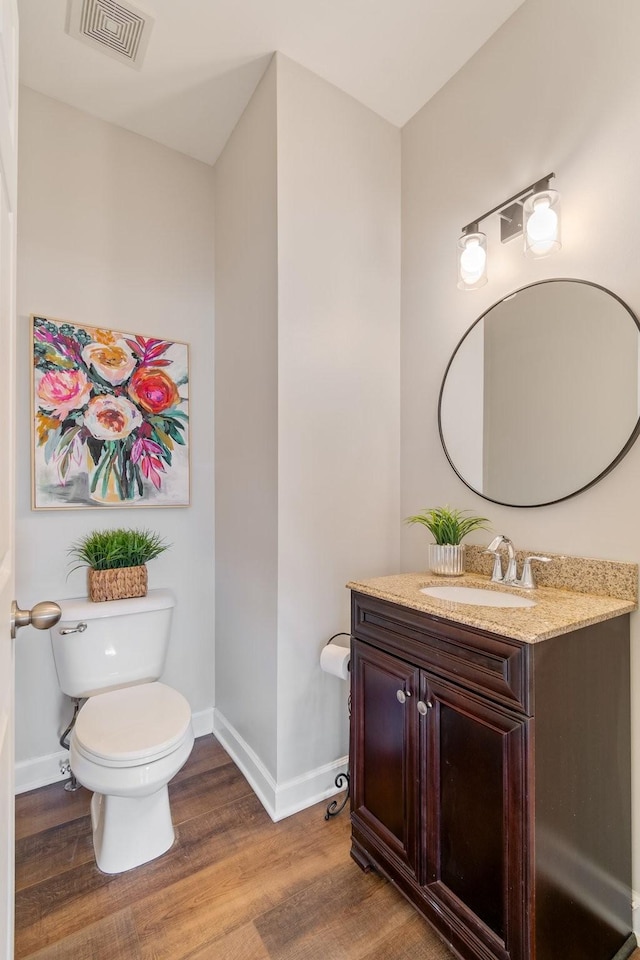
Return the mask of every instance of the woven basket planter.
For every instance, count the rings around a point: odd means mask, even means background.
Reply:
[[[147,594],[147,585],[148,581],[146,565],[141,565],[100,571],[89,568],[88,573],[88,588],[90,601],[97,602],[144,596]]]

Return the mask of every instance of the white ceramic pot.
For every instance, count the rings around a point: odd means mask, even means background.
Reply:
[[[446,576],[460,576],[464,573],[465,565],[465,544],[449,545],[429,544],[429,571],[435,574]]]

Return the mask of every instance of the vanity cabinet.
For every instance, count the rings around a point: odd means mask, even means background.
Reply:
[[[393,882],[461,957],[476,960],[618,960],[632,953],[631,908],[629,627],[627,615],[536,643],[524,643],[354,592],[352,598],[351,696],[352,856],[364,870],[375,868]]]

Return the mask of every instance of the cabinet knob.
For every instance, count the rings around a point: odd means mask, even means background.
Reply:
[[[419,713],[423,716],[427,715],[428,709],[432,707],[432,701],[427,701],[425,702],[421,700],[417,702],[417,708]]]
[[[397,699],[400,703],[404,704],[407,698],[411,697],[411,693],[409,691],[405,691],[401,689],[398,689],[396,695]]]

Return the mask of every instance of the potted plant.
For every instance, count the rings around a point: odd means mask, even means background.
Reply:
[[[91,601],[102,601],[143,596],[147,594],[147,563],[169,547],[159,535],[148,530],[118,529],[94,531],[80,538],[72,544],[68,552],[78,562],[73,570],[81,566],[88,566],[88,592]]]
[[[475,530],[487,530],[487,518],[467,515],[470,511],[462,511],[447,506],[425,509],[422,513],[406,518],[405,522],[423,524],[432,534],[436,543],[429,545],[429,570],[436,574],[451,576],[463,575],[464,569],[464,549],[463,538]]]

